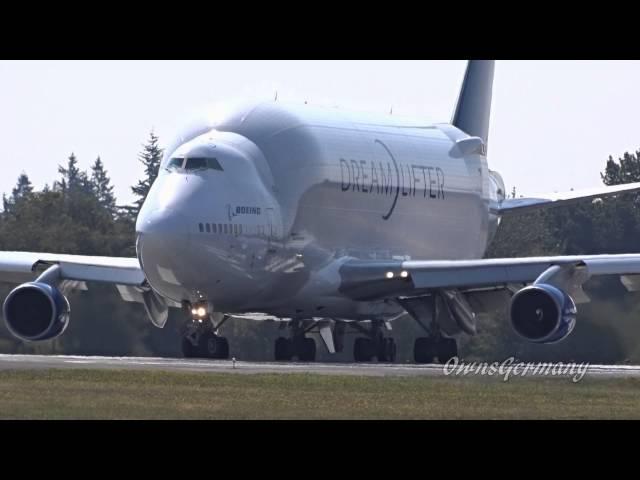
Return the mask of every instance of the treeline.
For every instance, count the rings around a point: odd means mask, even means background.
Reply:
[[[113,187],[104,163],[99,156],[87,171],[80,169],[76,156],[72,153],[64,164],[58,167],[59,178],[39,191],[35,190],[27,174],[22,173],[10,195],[3,195],[3,210],[0,216],[0,250],[47,252],[89,255],[122,256],[135,256],[135,220],[139,209],[156,177],[163,153],[157,136],[152,132],[138,157],[145,169],[145,176],[131,188],[137,200],[132,205],[119,206],[113,193]],[[39,343],[23,343],[10,336],[6,330],[3,321],[0,327],[0,352],[123,354],[153,354],[158,348],[158,340],[153,335],[140,305],[124,304],[113,285],[89,284],[89,292],[75,293],[70,296],[72,312],[70,326],[64,335],[55,340]],[[13,286],[2,284],[0,293],[3,299]]]
[[[144,167],[144,176],[131,187],[136,200],[130,205],[118,205],[105,164],[98,156],[88,171],[81,170],[73,153],[59,169],[59,178],[39,191],[35,190],[26,173],[21,174],[10,195],[3,195],[3,208],[0,214],[0,251],[36,251],[90,255],[135,256],[135,218],[157,174],[163,153],[157,136],[151,133],[138,156]],[[539,360],[607,362],[640,361],[640,293],[627,293],[617,277],[603,277],[589,281],[585,289],[593,301],[579,306],[578,324],[573,334],[565,341],[553,346],[540,346],[521,341],[510,328],[506,302],[479,317],[479,335],[461,341],[460,354],[466,358],[480,360],[500,360],[513,355],[524,360]],[[635,253],[640,251],[640,195],[624,194],[616,197],[505,218],[487,255],[493,257],[614,253]],[[164,329],[155,329],[148,320],[141,305],[123,302],[113,285],[89,284],[89,291],[70,295],[72,312],[70,326],[63,336],[48,342],[29,344],[14,340],[0,321],[0,353],[63,353],[67,354],[180,356],[180,328],[184,320],[180,311],[171,308],[169,321]],[[257,360],[272,359],[274,338],[282,334],[274,323],[239,321],[224,324],[222,334],[228,336],[232,354],[238,358]],[[640,151],[615,159],[609,158],[601,175],[604,184],[611,185],[640,181]],[[393,324],[393,334],[398,344],[398,361],[411,361],[414,337],[424,334],[412,320],[405,319]],[[352,337],[345,341],[345,351],[333,359],[351,361]],[[331,360],[317,337],[319,360]],[[4,298],[14,286],[1,284],[0,298]]]

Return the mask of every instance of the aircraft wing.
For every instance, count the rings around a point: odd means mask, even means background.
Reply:
[[[61,280],[88,281],[94,281],[136,286],[142,286],[145,281],[145,277],[136,258],[105,257],[25,252],[0,252],[0,281],[14,283],[32,281],[46,268],[55,264],[60,265]]]
[[[493,259],[437,261],[374,261],[348,260],[339,268],[342,281],[340,292],[355,300],[370,300],[424,295],[435,290],[465,290],[520,287],[544,278],[545,282],[561,287],[571,295],[578,304],[588,300],[581,287],[591,276],[604,275],[619,275],[623,284],[631,291],[640,290],[640,254],[623,255],[594,255]]]
[[[499,203],[493,208],[494,212],[502,216],[540,208],[547,208],[557,206],[562,206],[580,201],[607,197],[622,193],[631,193],[640,191],[640,183],[631,183],[627,184],[564,192],[544,194],[525,198],[520,198],[506,199]]]
[[[143,304],[151,321],[158,327],[164,326],[168,317],[168,307],[180,307],[179,304],[159,296],[148,286],[145,276],[137,258],[108,257],[26,252],[0,252],[0,282],[13,283],[20,283],[33,281],[46,270],[53,265],[59,265],[59,288],[65,294],[73,290],[87,290],[86,282],[101,282],[115,285],[123,300]]]

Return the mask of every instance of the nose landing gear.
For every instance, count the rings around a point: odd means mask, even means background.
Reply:
[[[201,305],[184,309],[189,311],[190,317],[186,324],[181,343],[182,352],[185,358],[196,358],[229,359],[229,347],[227,339],[217,334],[218,330],[230,317],[225,315],[216,323],[215,317],[221,314],[209,313],[205,306]]]

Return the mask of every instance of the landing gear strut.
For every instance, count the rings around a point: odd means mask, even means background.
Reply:
[[[229,347],[227,339],[217,334],[218,330],[227,320],[230,316],[224,315],[220,321],[216,323],[214,319],[215,314],[205,314],[206,316],[197,315],[197,309],[189,309],[196,311],[187,322],[181,345],[183,354],[185,358],[198,358],[229,359]]]
[[[292,329],[292,335],[290,338],[280,337],[275,341],[275,361],[290,361],[296,356],[300,362],[313,362],[316,358],[316,344],[314,338],[307,338],[305,335],[308,331],[301,322],[292,321],[290,325]]]
[[[354,360],[357,362],[369,362],[375,357],[380,362],[386,362],[393,363],[396,358],[396,348],[395,339],[388,337],[384,337],[381,327],[382,322],[378,321],[371,321],[372,327],[368,330],[357,324],[351,325],[367,336],[356,338],[354,345]]]

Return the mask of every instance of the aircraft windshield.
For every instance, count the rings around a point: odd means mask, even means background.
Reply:
[[[184,168],[188,170],[213,169],[222,171],[223,170],[221,166],[216,158],[193,157],[188,159]]]
[[[210,169],[223,171],[223,169],[216,158],[198,157],[190,157],[185,160],[183,157],[175,157],[170,159],[167,165],[167,170],[174,170],[183,168],[188,171]]]
[[[176,158],[172,158],[167,165],[167,169],[172,169],[181,168],[185,158],[181,158],[177,157]]]

